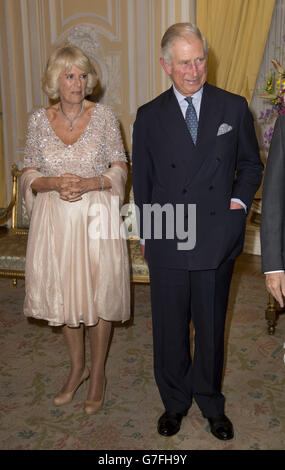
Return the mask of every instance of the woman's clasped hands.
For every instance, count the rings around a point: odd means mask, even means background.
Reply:
[[[89,178],[83,178],[73,174],[67,173],[60,176],[59,180],[58,191],[61,199],[70,202],[74,202],[82,199],[82,195],[90,190],[90,183]]]

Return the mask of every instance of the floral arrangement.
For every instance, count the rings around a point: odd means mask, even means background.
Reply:
[[[280,64],[277,60],[272,60],[273,65],[275,70],[276,71],[272,70],[266,82],[266,87],[263,94],[260,97],[269,101],[270,103],[270,108],[266,108],[265,114],[263,111],[258,118],[264,122],[262,123],[269,124],[275,118],[282,114],[285,114],[285,70]],[[268,130],[264,134],[262,144],[264,149],[268,151],[271,141],[274,127],[270,126]],[[277,78],[275,75],[275,71],[277,72]]]

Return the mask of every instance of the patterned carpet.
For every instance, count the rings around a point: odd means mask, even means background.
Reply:
[[[13,287],[10,280],[0,279],[0,441],[0,449],[5,450],[128,450],[143,449],[180,451],[209,449],[220,450],[276,450],[285,448],[285,366],[284,361],[285,317],[280,317],[274,336],[268,336],[264,313],[267,300],[263,277],[260,273],[260,258],[249,255],[242,255],[236,265],[231,291],[227,323],[227,354],[223,390],[226,396],[226,412],[234,423],[235,435],[233,441],[221,442],[214,438],[209,430],[208,422],[204,419],[195,403],[182,423],[181,432],[170,438],[163,438],[156,431],[157,420],[163,409],[153,376],[152,363],[152,334],[149,285],[136,286],[135,313],[133,321],[127,326],[116,325],[107,363],[107,385],[105,405],[96,416],[87,417],[83,410],[83,402],[87,392],[81,387],[76,394],[73,402],[65,407],[57,408],[53,406],[52,399],[63,383],[68,371],[68,360],[62,335],[59,329],[52,329],[44,323],[25,319],[22,313],[24,282],[19,280],[17,289]]]

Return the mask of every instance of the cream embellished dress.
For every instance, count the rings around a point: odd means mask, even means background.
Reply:
[[[88,125],[77,141],[71,145],[64,144],[51,127],[44,108],[34,111],[29,120],[28,131],[24,161],[24,167],[36,167],[37,170],[28,170],[23,173],[21,182],[28,212],[31,217],[26,258],[26,294],[24,304],[24,315],[47,320],[52,326],[65,325],[76,327],[83,323],[88,326],[96,325],[99,318],[111,321],[126,321],[130,318],[129,263],[126,242],[119,211],[124,199],[126,173],[119,165],[110,166],[112,162],[126,160],[118,123],[110,107],[97,103],[94,108]],[[103,174],[111,180],[112,189],[84,193],[80,201],[68,202],[60,199],[58,192],[54,191],[39,193],[35,196],[31,189],[32,181],[41,176],[59,176],[65,173],[71,173],[86,178]]]

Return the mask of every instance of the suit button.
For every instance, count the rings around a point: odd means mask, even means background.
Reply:
[[[212,185],[211,185],[209,186],[209,190],[211,190],[215,187]]]
[[[218,163],[219,162],[221,161],[221,157],[217,157],[216,159]]]
[[[171,165],[172,168],[176,168],[176,166],[173,162]]]
[[[183,189],[182,194],[186,194],[187,193],[187,189]]]

